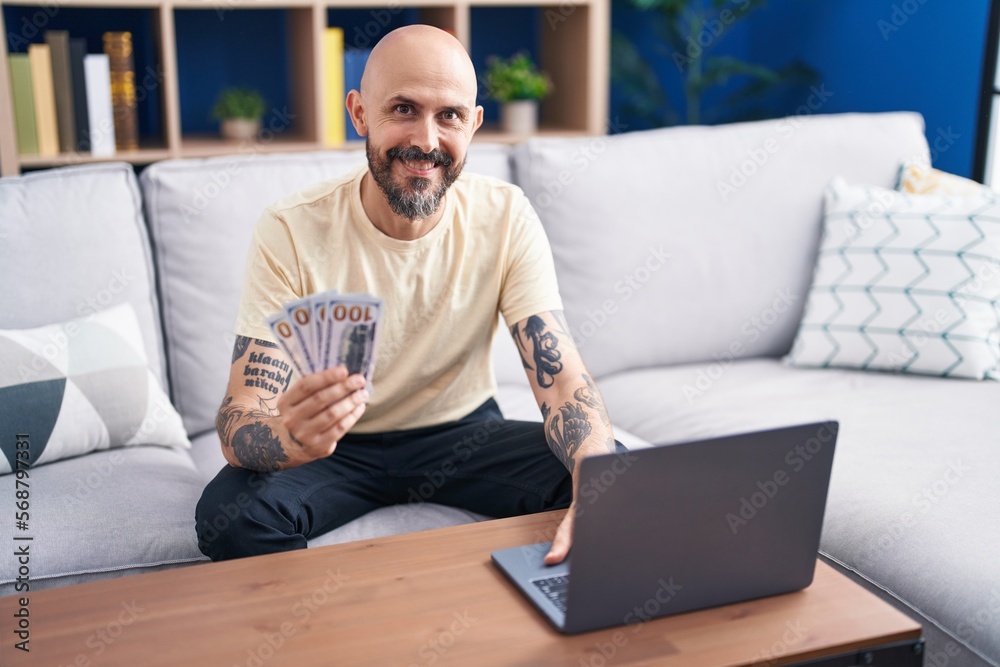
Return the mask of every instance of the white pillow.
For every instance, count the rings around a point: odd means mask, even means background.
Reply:
[[[837,177],[825,191],[824,234],[803,320],[787,362],[797,366],[873,369],[952,377],[997,378],[1000,354],[1000,203],[988,189],[968,198],[933,195],[915,196],[878,187],[849,185]]]
[[[132,306],[126,303],[76,320],[24,330],[0,330],[0,423],[4,424],[5,436],[1,441],[0,475],[17,469],[18,451],[33,466],[108,448],[140,445],[191,447],[180,418],[148,366],[137,318]],[[16,446],[17,440],[27,441],[29,445]]]

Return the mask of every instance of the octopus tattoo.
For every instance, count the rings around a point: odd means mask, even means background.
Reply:
[[[518,325],[514,325],[512,332],[518,344],[522,363],[525,369],[535,371],[538,384],[540,388],[547,388],[553,385],[555,375],[562,371],[563,365],[560,361],[562,354],[558,349],[558,338],[552,333],[545,330],[545,321],[539,316],[531,316],[527,320],[522,336],[531,340],[532,344],[531,354],[534,364],[533,368],[525,358],[527,351]]]

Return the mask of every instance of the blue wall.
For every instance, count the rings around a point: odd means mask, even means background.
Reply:
[[[772,0],[723,37],[712,54],[727,54],[775,68],[794,58],[800,58],[820,72],[819,82],[832,94],[820,112],[916,110],[924,115],[936,167],[968,177],[972,172],[980,82],[989,7],[989,0]],[[645,26],[624,10],[615,9],[613,26],[638,39],[642,50],[649,54],[657,47]],[[769,99],[771,116],[791,114],[805,101],[808,91]],[[658,73],[665,86],[676,90],[678,75],[673,64],[660,58]],[[616,99],[611,100],[614,115]]]

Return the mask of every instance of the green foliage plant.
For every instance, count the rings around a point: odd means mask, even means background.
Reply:
[[[617,86],[625,101],[626,110],[651,126],[656,126],[749,120],[766,117],[767,113],[755,106],[762,97],[783,86],[799,84],[810,85],[818,80],[818,72],[797,59],[777,70],[728,56],[714,56],[710,54],[732,27],[766,4],[766,0],[614,0],[630,8],[647,13],[659,40],[657,55],[671,64],[666,70],[676,70],[681,78],[683,97],[679,104],[671,100],[658,77],[656,70],[642,55],[634,43],[618,30],[612,36],[611,59],[613,85]],[[738,76],[741,84],[718,105],[705,110],[704,94],[711,89],[724,84]]]
[[[266,102],[261,94],[252,88],[238,87],[232,87],[222,91],[216,101],[212,111],[213,117],[219,120],[230,119],[243,119],[256,120],[261,118],[266,110]]]
[[[541,100],[551,92],[552,84],[547,74],[540,72],[528,53],[520,52],[507,59],[491,55],[487,60],[487,70],[484,77],[487,96],[501,103],[518,100]]]

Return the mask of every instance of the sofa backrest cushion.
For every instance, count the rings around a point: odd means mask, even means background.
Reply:
[[[151,251],[143,219],[140,193],[131,164],[109,163],[48,170],[0,179],[0,281],[6,286],[0,295],[0,329],[26,329],[87,316],[119,304],[130,303],[136,313],[149,367],[159,383],[165,385],[165,365]]]
[[[153,238],[160,280],[165,335],[173,400],[191,437],[213,429],[216,411],[223,398],[231,362],[234,339],[232,331],[236,316],[251,233],[265,206],[316,182],[337,177],[365,162],[364,150],[271,155],[256,154],[205,159],[169,160],[152,165],[141,174],[147,217]],[[477,144],[471,148],[466,170],[511,180],[509,148]]]
[[[922,117],[912,113],[819,115],[709,127],[683,127],[572,140],[543,138],[531,140],[513,150],[516,179],[539,212],[552,246],[567,318],[590,371],[598,377],[629,369],[715,360],[724,367],[735,357],[779,357],[789,350],[798,326],[813,271],[820,232],[824,189],[837,174],[851,182],[893,187],[901,163],[910,158],[929,160]]]

